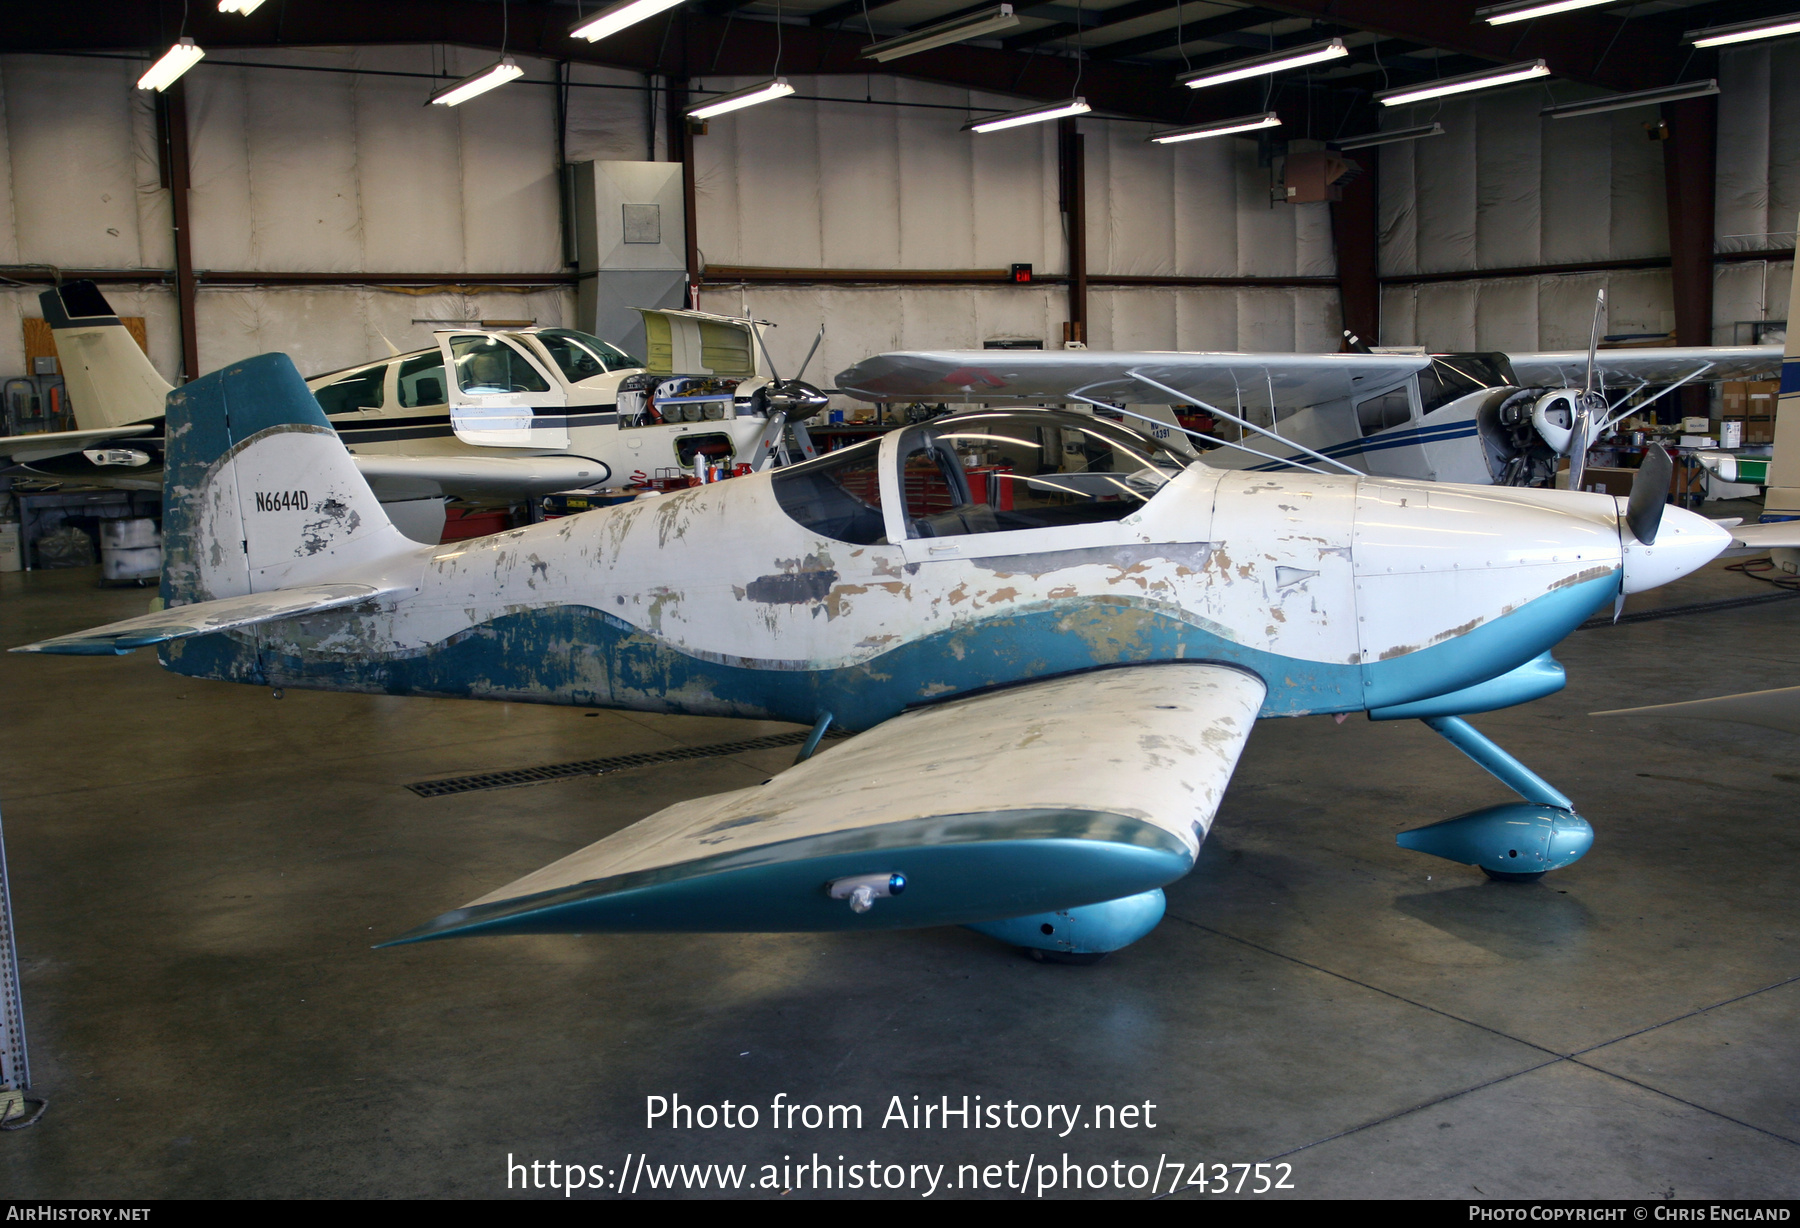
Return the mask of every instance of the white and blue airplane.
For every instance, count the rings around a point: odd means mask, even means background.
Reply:
[[[802,760],[762,785],[679,803],[427,923],[398,941],[523,932],[852,930],[963,924],[1054,958],[1092,958],[1141,938],[1163,915],[1162,887],[1191,870],[1255,721],[1321,713],[1422,719],[1522,797],[1401,835],[1400,843],[1508,878],[1533,878],[1580,858],[1593,834],[1570,800],[1474,729],[1464,717],[1553,693],[1565,680],[1551,648],[1598,609],[1699,568],[1731,541],[1718,525],[1662,502],[1667,476],[1652,469],[1629,502],[1593,493],[1456,485],[1343,473],[1253,473],[1192,464],[1134,429],[1081,413],[996,411],[938,418],[801,464],[454,544],[424,548],[396,531],[291,361],[276,353],[237,363],[170,393],[161,611],[14,650],[109,655],[154,645],[171,671],[262,686],[473,698],[782,720],[815,726]],[[859,736],[812,754],[831,723]]]
[[[1418,350],[1344,354],[992,350],[896,352],[867,359],[838,376],[838,389],[859,399],[1021,405],[1068,399],[1118,406],[1170,403],[1203,409],[1220,419],[1225,440],[1255,447],[1218,446],[1221,437],[1201,438],[1209,465],[1280,473],[1306,457],[1329,458],[1371,475],[1506,486],[1552,486],[1564,457],[1575,467],[1575,490],[1586,448],[1632,413],[1685,384],[1769,377],[1781,367],[1781,346],[1598,349],[1598,328],[1590,351],[1438,354]],[[1175,430],[1164,423],[1145,423],[1148,432],[1167,441]],[[1634,406],[1633,398],[1660,385],[1660,390]]]

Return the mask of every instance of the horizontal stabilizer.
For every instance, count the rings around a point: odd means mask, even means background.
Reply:
[[[385,502],[421,498],[446,497],[479,498],[495,497],[515,499],[571,490],[583,490],[602,484],[610,475],[609,466],[599,461],[577,456],[535,456],[507,457],[468,455],[423,455],[357,454],[352,457],[357,468],[379,499]]]
[[[73,655],[122,655],[143,647],[173,640],[225,631],[364,602],[401,590],[354,583],[336,583],[282,589],[172,607],[127,620],[19,647],[10,651]]]
[[[13,462],[25,464],[79,451],[94,444],[117,438],[147,434],[155,430],[153,423],[83,430],[34,433],[0,437],[0,457],[10,458]]]
[[[1119,668],[1025,685],[906,713],[790,768],[763,785],[677,804],[407,934],[399,942],[472,934],[628,931],[814,931],[961,924],[1020,916],[1136,895],[1168,883],[1191,869],[1266,693],[1261,680],[1226,666],[1173,663]]]

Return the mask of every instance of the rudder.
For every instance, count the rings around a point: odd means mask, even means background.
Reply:
[[[166,395],[171,391],[93,281],[71,282],[39,294],[45,320],[52,330],[64,379],[79,425],[85,429],[109,428],[152,421],[163,415]]]
[[[336,579],[357,568],[420,549],[395,529],[288,356],[272,352],[235,363],[169,393],[167,401],[162,598],[167,605],[178,605]]]

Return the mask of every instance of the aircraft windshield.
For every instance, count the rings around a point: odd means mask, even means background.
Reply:
[[[534,335],[571,383],[613,371],[642,367],[641,361],[595,336],[580,331],[565,329],[542,329]]]
[[[822,536],[857,544],[883,544],[887,541],[879,485],[879,439],[872,439],[796,466],[779,469],[773,474],[773,491],[784,512],[796,521]]]
[[[1419,373],[1418,380],[1422,412],[1427,413],[1480,389],[1511,384],[1511,380],[1492,359],[1483,354],[1435,355],[1429,367]]]
[[[1058,526],[1117,520],[1134,513],[1187,464],[1166,446],[1119,424],[1086,415],[1041,411],[1028,413],[983,413],[951,416],[909,430],[900,443],[909,535],[930,537]]]

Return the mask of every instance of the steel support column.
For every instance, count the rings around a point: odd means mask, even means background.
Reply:
[[[190,169],[189,132],[183,81],[178,80],[163,93],[168,181],[171,196],[177,306],[180,329],[182,358],[181,383],[200,376],[197,334],[196,279],[193,261],[190,213]]]
[[[695,178],[694,132],[685,115],[689,102],[689,79],[670,77],[668,81],[667,99],[668,151],[670,161],[678,160],[682,163],[684,232],[687,287],[685,305],[690,308],[697,308],[697,295],[703,272],[697,235],[697,204]]]
[[[1064,341],[1086,342],[1088,284],[1086,242],[1086,196],[1084,140],[1075,117],[1059,119],[1059,169],[1061,205],[1066,236],[1068,304],[1068,322],[1065,328]]]
[[[1341,303],[1343,329],[1358,336],[1365,345],[1380,345],[1380,287],[1378,263],[1379,226],[1376,169],[1380,159],[1369,153],[1358,163],[1368,168],[1344,187],[1342,200],[1330,203]]]
[[[1676,344],[1683,346],[1713,345],[1713,323],[1717,101],[1716,95],[1663,104],[1662,111],[1669,135],[1663,146],[1675,322]],[[1700,415],[1707,413],[1708,392],[1694,385],[1680,391],[1682,413]]]

